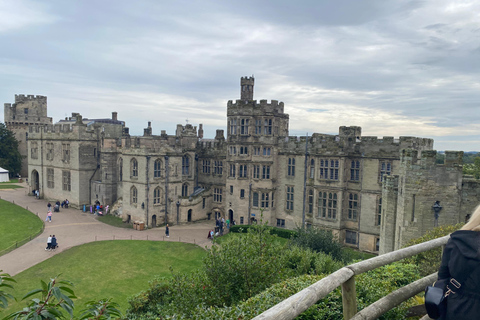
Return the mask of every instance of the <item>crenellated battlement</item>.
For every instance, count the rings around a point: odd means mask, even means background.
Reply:
[[[253,112],[257,111],[262,111],[281,114],[284,114],[284,103],[277,100],[271,100],[270,104],[267,100],[260,100],[258,103],[257,100],[252,100],[248,101],[239,99],[234,102],[230,99],[227,103],[227,113],[235,112],[237,110],[251,109]]]
[[[41,102],[45,102],[47,101],[47,97],[46,96],[38,95],[30,95],[20,94],[16,94],[15,97],[15,103],[19,103],[27,101],[31,101],[36,100]]]

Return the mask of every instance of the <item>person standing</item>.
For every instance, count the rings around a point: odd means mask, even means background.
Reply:
[[[445,246],[440,267],[438,273],[438,279],[434,286],[443,287],[447,286],[452,292],[448,295],[446,307],[446,313],[439,318],[445,320],[453,319],[457,320],[478,319],[480,312],[480,297],[478,289],[480,284],[480,204],[474,211],[469,221],[459,230],[452,233],[449,240]],[[453,279],[457,280],[457,284],[455,284]]]
[[[50,209],[47,214],[47,216],[46,221],[51,222],[52,222],[52,212]]]
[[[54,234],[51,239],[50,249],[53,250],[55,250],[57,247],[57,240]]]
[[[45,249],[46,251],[51,249],[52,235],[48,235],[50,236],[47,238],[47,247]]]
[[[166,237],[169,237],[169,226],[170,225],[166,224],[166,232],[165,230]]]

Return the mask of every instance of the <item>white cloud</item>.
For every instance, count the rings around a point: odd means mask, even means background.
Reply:
[[[4,0],[0,2],[0,33],[29,27],[35,25],[52,23],[56,18],[52,15],[46,12],[45,8],[43,6],[36,2],[25,0]]]

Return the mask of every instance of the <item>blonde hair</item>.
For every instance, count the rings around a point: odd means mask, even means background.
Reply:
[[[468,221],[461,229],[461,230],[465,230],[480,231],[480,205],[476,207]]]

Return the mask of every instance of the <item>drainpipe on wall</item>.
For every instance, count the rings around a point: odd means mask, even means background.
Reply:
[[[147,155],[146,160],[147,158],[146,171],[146,227],[148,230],[149,224],[149,161],[151,157]]]
[[[250,182],[249,187],[249,192],[248,209],[248,218],[247,218],[249,226],[251,223],[251,199],[252,189],[252,185]]]
[[[168,218],[167,213],[168,215],[168,192],[169,174],[169,157],[167,156],[164,157],[165,161],[165,224],[167,224]]]
[[[305,219],[306,199],[306,191],[307,171],[308,151],[308,132],[306,136],[305,152],[304,171],[304,179],[303,198],[303,203],[302,222],[302,229],[305,229]]]

